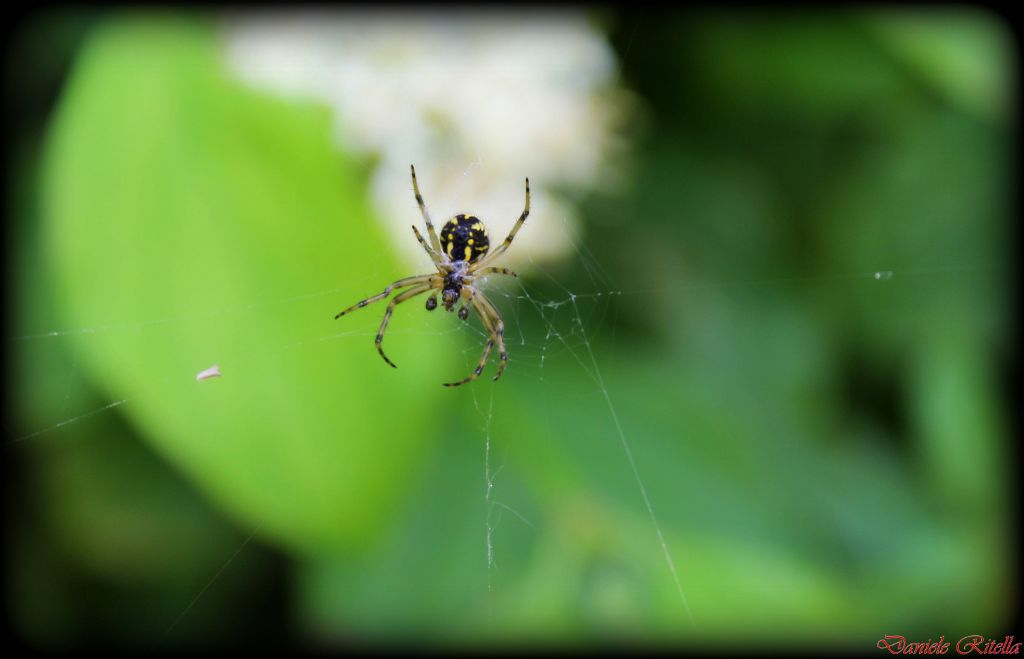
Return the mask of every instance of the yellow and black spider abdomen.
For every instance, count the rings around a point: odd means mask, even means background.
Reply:
[[[454,261],[465,261],[471,263],[486,255],[489,249],[489,240],[485,227],[479,218],[471,215],[459,214],[448,220],[442,228],[439,236],[442,250]]]

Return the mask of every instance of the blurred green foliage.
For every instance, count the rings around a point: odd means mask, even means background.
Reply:
[[[104,20],[80,47],[48,132],[39,185],[33,154],[20,161],[26,194],[15,197],[16,336],[77,327],[67,335],[14,342],[14,389],[20,437],[120,399],[123,405],[14,444],[24,454],[6,595],[18,631],[37,645],[64,645],[102,638],[124,644],[262,642],[271,636],[328,644],[362,639],[565,640],[621,639],[872,645],[884,633],[1000,636],[1011,597],[1006,459],[1007,257],[1009,207],[1008,36],[997,18],[971,10],[939,10],[772,14],[701,12],[662,17],[617,16],[613,33],[626,84],[641,98],[630,190],[585,200],[583,252],[526,282],[527,297],[497,296],[526,353],[544,345],[543,369],[515,358],[503,381],[449,391],[437,384],[461,373],[468,333],[432,335],[452,318],[400,319],[414,330],[387,337],[400,370],[385,369],[371,347],[378,314],[353,315],[344,329],[329,319],[342,306],[403,274],[365,200],[365,169],[329,143],[327,110],[269,98],[230,79],[219,61],[216,27],[206,20],[149,16]],[[697,622],[690,627],[613,421],[620,419]],[[268,547],[288,556],[287,587],[266,587],[282,569]],[[193,375],[215,362],[225,377],[197,384]],[[495,489],[486,499],[486,442]],[[533,217],[529,231],[557,230]]]

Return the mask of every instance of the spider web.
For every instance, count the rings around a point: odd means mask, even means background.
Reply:
[[[545,362],[551,357],[564,353],[571,357],[600,391],[629,465],[690,625],[694,625],[694,618],[669,547],[666,541],[615,406],[585,327],[603,324],[611,308],[613,320],[619,307],[612,301],[623,292],[613,288],[614,284],[586,247],[572,242],[577,262],[583,267],[595,289],[592,293],[578,294],[564,287],[541,265],[529,258],[534,269],[563,292],[567,297],[553,300],[531,295],[529,286],[517,280],[517,289],[510,293],[497,290],[514,318],[524,312],[523,307],[540,319],[545,330],[539,349],[531,354],[527,350],[531,345],[522,333],[523,323],[511,323],[519,331],[518,338],[510,341],[527,354],[516,362],[523,362],[530,377],[542,382]],[[486,536],[487,542],[487,563],[489,571],[494,568],[494,510],[506,510],[529,524],[518,512],[494,498],[494,480],[497,474],[490,471],[491,444],[490,429],[493,417],[493,388],[485,410],[474,391],[474,400],[477,410],[484,419],[485,447],[485,474],[487,510]],[[579,302],[581,297],[594,302],[585,318]],[[560,223],[562,232],[569,233],[564,217]],[[486,333],[480,332],[482,341],[487,339]],[[560,322],[559,311],[567,323]],[[491,586],[488,574],[488,591]]]

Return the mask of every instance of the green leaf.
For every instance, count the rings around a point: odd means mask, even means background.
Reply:
[[[327,111],[268,98],[233,81],[224,70],[214,30],[202,22],[151,15],[118,20],[97,31],[83,52],[62,100],[50,137],[44,181],[45,246],[56,282],[61,316],[71,329],[85,370],[111,398],[128,400],[119,408],[152,444],[184,470],[220,504],[265,535],[301,550],[347,547],[369,539],[404,492],[403,483],[427,446],[419,424],[440,403],[436,350],[404,358],[399,339],[390,348],[401,370],[388,369],[374,352],[372,336],[380,315],[357,314],[333,321],[335,312],[404,275],[367,207],[360,170],[331,146]],[[194,375],[216,363],[224,376],[199,382]]]

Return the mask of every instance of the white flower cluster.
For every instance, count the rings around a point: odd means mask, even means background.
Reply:
[[[462,12],[435,10],[428,12],[261,13],[228,20],[225,30],[228,65],[250,84],[279,93],[326,103],[335,110],[337,139],[344,148],[379,159],[371,189],[378,213],[393,228],[397,247],[419,262],[425,259],[408,225],[420,221],[409,178],[409,164],[416,164],[422,191],[436,224],[461,211],[483,218],[494,244],[501,241],[523,208],[523,177],[531,177],[532,215],[506,260],[514,266],[558,256],[570,250],[575,219],[570,203],[560,192],[584,192],[616,176],[611,164],[623,141],[614,132],[625,113],[627,95],[615,87],[617,62],[604,38],[580,12]]]

